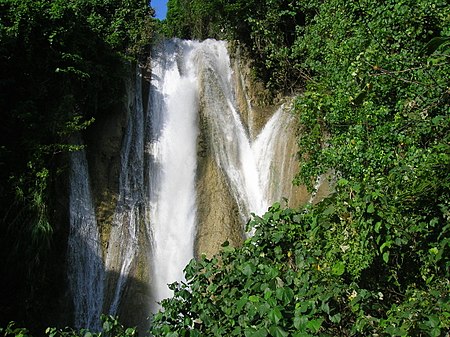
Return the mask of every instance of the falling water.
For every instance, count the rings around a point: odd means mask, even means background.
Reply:
[[[105,267],[108,272],[114,275],[108,277],[108,289],[113,295],[109,307],[110,315],[116,315],[128,276],[138,253],[138,234],[141,222],[145,221],[144,164],[144,118],[141,89],[141,73],[138,68],[136,76],[135,92],[129,95],[128,110],[128,122],[122,147],[121,160],[121,168],[119,182],[119,197],[114,215],[105,262]]]
[[[201,98],[204,103],[203,110],[208,122],[209,132],[213,137],[212,146],[218,166],[225,172],[231,189],[239,208],[242,221],[246,221],[251,211],[261,213],[268,206],[261,189],[261,182],[256,159],[251,147],[248,133],[243,125],[235,104],[235,99],[232,84],[232,73],[226,43],[222,41],[218,42],[209,40],[203,43],[200,48],[197,59],[201,81]]]
[[[70,190],[69,200],[70,210],[70,232],[68,244],[68,253],[69,285],[73,297],[74,309],[74,324],[76,328],[88,328],[92,330],[99,330],[99,318],[101,313],[104,288],[103,286],[104,274],[100,239],[91,195],[86,156],[84,149],[71,153]]]
[[[183,268],[193,256],[193,247],[196,219],[196,202],[195,177],[197,164],[196,151],[196,144],[198,132],[197,114],[198,108],[197,78],[194,60],[197,43],[186,41],[167,41],[158,52],[158,57],[154,57],[152,65],[152,76],[149,115],[151,127],[147,150],[150,156],[150,177],[151,229],[153,241],[152,258],[152,273],[153,295],[156,301],[172,296],[166,284],[181,280]]]
[[[92,320],[97,320],[102,308],[114,315],[118,313],[130,275],[140,268],[137,261],[144,254],[148,257],[150,274],[147,280],[151,285],[152,310],[157,309],[157,302],[172,295],[166,284],[183,280],[183,268],[194,255],[194,243],[197,227],[197,182],[198,141],[200,132],[207,134],[209,152],[222,175],[237,208],[242,226],[248,219],[250,212],[262,214],[272,202],[280,198],[283,192],[276,182],[283,171],[275,167],[287,154],[286,136],[290,118],[283,107],[278,110],[256,138],[250,137],[238,111],[233,85],[233,75],[225,42],[210,40],[201,42],[176,40],[162,41],[153,51],[151,85],[147,113],[143,110],[140,71],[136,75],[135,91],[129,96],[127,125],[122,146],[118,199],[111,226],[103,263],[95,217],[89,190],[87,164],[84,157],[73,156],[71,182],[71,235],[69,246],[71,270],[70,276],[78,326],[93,326]],[[199,119],[205,128],[199,129]]]
[[[263,213],[271,202],[268,182],[272,177],[272,158],[276,148],[274,140],[276,135],[288,121],[285,110],[281,108],[268,123],[266,127],[252,144],[236,107],[234,90],[232,86],[232,72],[225,41],[206,40],[202,42],[175,40],[163,42],[155,51],[152,60],[152,77],[149,108],[150,136],[146,149],[151,159],[149,170],[150,177],[151,227],[153,241],[153,252],[152,281],[155,301],[171,296],[167,284],[183,279],[182,269],[193,256],[196,225],[196,197],[197,139],[199,132],[198,121],[200,112],[207,121],[207,130],[201,130],[208,133],[216,163],[225,176],[240,213],[242,223],[248,220],[250,212]]]
[[[280,170],[275,168],[275,158],[288,159],[289,153],[287,138],[290,134],[290,128],[292,124],[292,119],[285,106],[281,106],[269,120],[254,141],[244,126],[237,108],[232,79],[233,75],[225,42],[207,41],[202,44],[202,52],[199,56],[201,99],[203,103],[203,111],[208,119],[209,131],[213,136],[212,146],[218,166],[224,171],[235,199],[240,210],[241,219],[244,223],[248,219],[250,212],[258,214],[264,213],[272,202],[281,198],[283,191],[273,183],[275,179],[280,179],[283,168]]]
[[[269,205],[270,204],[286,196],[287,191],[285,189],[284,182],[289,175],[288,171],[291,165],[296,161],[291,151],[289,139],[292,132],[293,117],[289,114],[285,105],[282,105],[268,121],[260,133],[251,145],[255,158],[261,183],[261,191]]]

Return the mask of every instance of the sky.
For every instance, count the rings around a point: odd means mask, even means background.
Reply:
[[[151,0],[151,7],[153,7],[155,9],[156,13],[156,18],[161,19],[161,20],[165,19],[167,11],[167,0]]]

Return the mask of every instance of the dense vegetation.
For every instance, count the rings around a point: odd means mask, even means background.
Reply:
[[[162,27],[167,35],[188,38],[224,38],[240,41],[254,59],[256,72],[272,91],[295,92],[297,96],[293,109],[299,120],[299,158],[301,166],[296,182],[311,186],[318,175],[331,171],[336,181],[334,194],[317,205],[294,211],[275,203],[264,216],[254,216],[249,225],[256,233],[239,248],[230,247],[225,243],[221,254],[214,258],[192,261],[186,268],[186,283],[173,284],[174,298],[163,301],[164,310],[154,317],[151,333],[156,336],[445,336],[450,332],[450,77],[450,8],[445,0],[324,1],[248,0],[170,0],[168,18]],[[1,3],[1,110],[3,114],[1,159],[2,219],[2,256],[18,242],[24,255],[21,261],[48,244],[50,233],[46,193],[56,170],[52,165],[56,153],[72,149],[67,138],[70,132],[84,127],[119,87],[109,87],[124,57],[140,46],[141,31],[130,18],[146,19],[144,6],[135,9],[133,1],[94,1],[48,2],[7,0]],[[134,330],[124,329],[113,318],[104,321],[104,335],[133,336]],[[10,326],[0,332],[5,335],[27,335],[27,331]],[[69,336],[77,332],[48,329],[49,336]]]
[[[165,310],[156,316],[152,332],[159,336],[348,336],[352,335],[429,336],[447,336],[450,329],[450,77],[450,9],[447,3],[439,0],[331,1],[192,1],[170,0],[166,31],[175,35],[203,38],[210,36],[236,38],[244,44],[257,61],[255,65],[260,77],[274,90],[299,89],[294,109],[299,121],[299,156],[301,168],[296,181],[311,186],[315,176],[331,171],[336,179],[335,194],[318,205],[301,210],[286,209],[276,204],[262,217],[255,216],[250,225],[256,229],[255,235],[240,248],[225,247],[222,254],[211,260],[192,261],[186,269],[187,284],[172,284],[176,297],[162,303]]]
[[[0,107],[1,114],[0,135],[0,290],[0,324],[6,324],[8,319],[25,320],[30,326],[35,323],[48,324],[48,322],[35,322],[50,309],[57,289],[54,283],[61,282],[61,266],[64,256],[64,226],[55,217],[55,211],[65,206],[58,203],[57,186],[61,191],[64,186],[60,174],[64,168],[64,155],[77,148],[72,133],[82,130],[101,114],[105,114],[124,97],[124,81],[129,75],[131,62],[137,60],[143,47],[149,44],[153,23],[153,11],[145,0],[61,0],[47,1],[25,0],[1,0],[0,5]]]

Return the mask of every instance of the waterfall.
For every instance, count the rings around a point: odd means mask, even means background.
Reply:
[[[74,324],[76,328],[86,328],[97,331],[101,328],[99,319],[102,309],[104,272],[102,258],[101,243],[91,195],[85,150],[72,152],[70,158],[71,165],[70,176],[69,211],[70,215],[70,231],[67,251],[69,275],[69,287],[72,293],[74,308]]]
[[[105,261],[105,267],[107,271],[114,274],[108,278],[108,291],[112,292],[109,308],[109,314],[116,315],[129,274],[138,253],[138,238],[140,225],[145,219],[144,160],[144,115],[142,101],[141,84],[142,76],[138,68],[135,77],[134,92],[129,93],[128,112],[128,122],[122,147],[121,160],[121,168],[119,182],[119,197],[113,219]]]
[[[153,57],[149,111],[150,136],[146,148],[150,157],[149,174],[150,187],[151,235],[153,242],[151,255],[153,262],[151,269],[154,297],[156,301],[172,296],[166,284],[182,280],[183,268],[193,256],[193,247],[196,219],[196,203],[195,178],[197,162],[196,153],[196,146],[198,131],[197,113],[198,109],[196,68],[194,63],[196,42],[182,41],[168,41],[161,46],[157,57]]]
[[[255,157],[261,183],[261,190],[269,205],[289,195],[287,186],[285,186],[287,178],[297,172],[288,172],[295,166],[296,162],[292,148],[292,126],[294,121],[292,115],[288,113],[286,106],[282,105],[268,121],[251,146]],[[290,187],[291,183],[288,179],[288,186]]]
[[[280,108],[253,143],[242,121],[237,108],[227,47],[225,41],[206,40],[202,42],[175,40],[162,42],[153,52],[151,88],[149,102],[149,139],[146,145],[146,150],[150,158],[149,170],[151,215],[150,228],[153,240],[152,261],[152,287],[156,301],[172,296],[166,284],[183,279],[182,269],[193,256],[197,206],[196,201],[197,138],[199,133],[199,113],[206,119],[208,138],[217,165],[223,173],[239,210],[242,227],[248,219],[250,212],[260,214],[266,211],[273,197],[280,197],[281,193],[271,194],[268,182],[273,178],[273,156],[277,148],[275,138],[279,137],[279,144],[284,140],[278,135],[290,122],[284,107]]]
[[[292,119],[284,106],[280,107],[259,134],[250,136],[247,127],[242,123],[233,85],[233,77],[226,42],[211,40],[200,42],[174,39],[160,42],[153,48],[151,60],[151,79],[146,112],[142,100],[142,76],[139,67],[130,86],[127,109],[127,123],[122,142],[117,202],[112,218],[101,224],[104,250],[102,254],[96,218],[89,189],[89,179],[86,160],[82,152],[72,155],[71,194],[71,232],[69,242],[69,280],[74,299],[76,323],[79,327],[95,326],[102,309],[113,315],[121,314],[121,307],[126,312],[138,303],[143,303],[144,299],[125,302],[135,297],[133,290],[139,288],[139,296],[144,295],[153,311],[158,309],[157,302],[172,295],[167,285],[183,279],[183,269],[194,256],[199,220],[199,172],[200,152],[203,145],[207,147],[208,164],[221,187],[211,192],[225,194],[216,199],[216,204],[226,201],[224,205],[229,212],[215,212],[221,217],[234,218],[227,226],[241,227],[234,231],[240,239],[251,212],[262,214],[272,202],[279,200],[286,192],[282,180],[292,158],[292,147],[286,137],[292,134],[290,127]],[[149,294],[145,293],[142,283],[150,286]],[[139,317],[132,324],[139,324],[146,319]]]
[[[231,189],[239,208],[240,214],[243,222],[247,221],[250,212],[261,213],[267,208],[267,201],[261,190],[261,182],[256,159],[251,147],[248,133],[243,125],[235,104],[235,99],[232,84],[232,73],[225,41],[218,41],[207,40],[200,45],[197,60],[199,69],[201,97],[203,104],[203,111],[208,121],[209,131],[213,140],[211,145],[218,165],[226,174]]]

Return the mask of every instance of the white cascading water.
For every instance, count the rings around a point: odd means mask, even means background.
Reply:
[[[100,322],[99,318],[102,311],[104,287],[104,271],[100,238],[91,195],[87,161],[85,151],[81,150],[71,153],[70,159],[71,161],[70,180],[69,209],[70,215],[70,230],[67,253],[69,274],[69,285],[72,295],[74,307],[74,328],[87,328],[93,331],[100,331]]]
[[[232,79],[233,75],[225,41],[206,40],[202,42],[175,40],[162,42],[154,52],[152,63],[152,77],[149,108],[150,134],[146,149],[151,159],[149,170],[151,213],[151,235],[153,242],[152,290],[156,301],[172,296],[167,284],[184,279],[182,269],[193,256],[196,225],[196,193],[195,186],[197,159],[198,116],[200,108],[208,122],[208,132],[213,140],[211,146],[217,163],[225,175],[232,193],[239,208],[243,226],[248,219],[251,211],[257,214],[265,212],[271,201],[268,182],[271,178],[272,159],[275,149],[274,145],[277,132],[287,122],[286,113],[282,108],[274,115],[265,128],[252,144],[236,107]]]
[[[232,73],[226,42],[207,40],[200,45],[197,57],[197,65],[199,69],[201,99],[204,104],[203,109],[205,115],[208,120],[209,133],[213,135],[212,147],[218,166],[225,172],[228,182],[239,208],[242,221],[247,222],[250,212],[260,213],[267,209],[267,201],[262,191],[261,181],[256,159],[251,147],[248,133],[243,125],[235,103],[235,98],[232,83]]]
[[[182,280],[183,268],[193,256],[193,248],[196,220],[196,202],[195,179],[197,163],[196,145],[198,132],[197,114],[198,108],[197,77],[194,57],[197,43],[191,41],[166,41],[156,52],[158,57],[153,57],[152,66],[152,75],[149,110],[150,137],[146,147],[150,157],[149,173],[150,177],[150,212],[151,235],[153,242],[151,255],[153,263],[151,267],[153,296],[156,301],[172,296],[167,284]]]
[[[272,183],[280,171],[274,169],[274,156],[285,156],[285,128],[290,118],[282,107],[278,110],[253,142],[242,122],[236,103],[229,57],[225,42],[212,40],[200,42],[176,40],[162,41],[153,51],[151,68],[152,74],[147,113],[143,110],[140,70],[136,76],[135,90],[129,98],[128,121],[121,152],[121,168],[118,199],[103,263],[99,237],[88,184],[75,194],[77,187],[72,187],[71,195],[71,236],[69,244],[69,265],[73,263],[69,277],[76,307],[79,326],[93,326],[92,320],[97,321],[102,308],[115,316],[118,312],[129,276],[136,268],[138,254],[148,254],[150,258],[151,311],[158,309],[157,302],[172,295],[167,285],[183,279],[183,269],[194,255],[194,244],[197,222],[196,188],[199,126],[199,112],[206,121],[209,142],[208,147],[225,179],[238,208],[243,227],[251,212],[262,214],[272,202],[281,198],[281,190],[275,191]],[[88,179],[87,163],[74,155],[72,165],[71,186],[80,185],[79,179]],[[73,227],[87,231],[80,236]],[[86,249],[86,258],[78,252]],[[76,298],[76,293],[87,294],[80,297]],[[87,215],[79,215],[85,208]],[[149,246],[151,251],[142,252]],[[80,246],[85,240],[85,247]]]
[[[287,139],[292,131],[290,130],[293,120],[292,116],[286,111],[286,107],[282,105],[269,120],[257,137],[253,142],[251,146],[254,154],[259,174],[261,185],[261,191],[268,203],[270,204],[281,199],[287,191],[283,191],[283,184],[282,180],[287,178],[283,176],[286,168],[283,166],[291,165],[294,158],[290,152],[289,143]],[[267,211],[265,207],[262,211]]]

